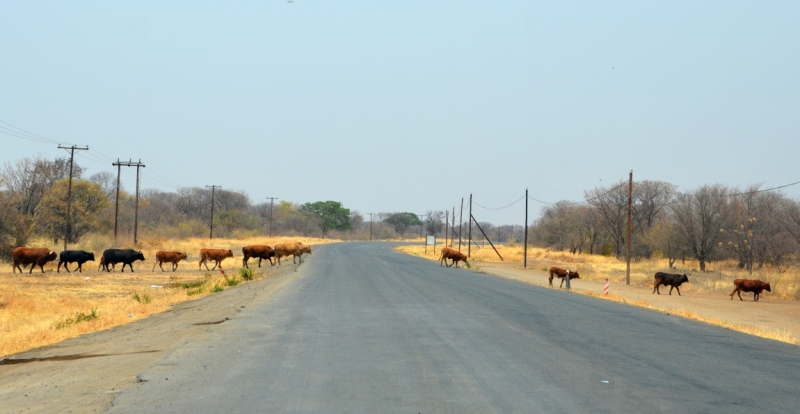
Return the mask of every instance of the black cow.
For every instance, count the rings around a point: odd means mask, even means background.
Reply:
[[[657,272],[655,275],[654,288],[653,293],[659,292],[657,293],[660,294],[659,287],[661,285],[667,286],[669,284],[670,288],[669,294],[671,295],[672,289],[675,288],[680,296],[679,286],[683,283],[689,282],[688,278],[686,274],[681,275],[679,274],[670,274],[662,272]]]
[[[109,265],[113,267],[118,263],[123,263],[122,272],[124,272],[125,264],[130,267],[131,272],[133,272],[132,263],[137,260],[145,261],[144,254],[140,251],[136,251],[132,249],[108,249],[103,252],[103,255],[101,261],[101,266],[106,272],[110,272]]]
[[[65,250],[60,253],[58,266],[57,269],[57,273],[60,273],[60,268],[63,263],[65,269],[69,274],[68,263],[78,262],[77,270],[82,273],[82,264],[88,261],[95,261],[94,253],[81,250]]]

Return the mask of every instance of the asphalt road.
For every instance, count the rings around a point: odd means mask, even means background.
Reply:
[[[664,314],[454,268],[440,268],[438,263],[397,253],[386,243],[345,243],[320,246],[299,269],[297,280],[260,306],[243,309],[237,318],[208,328],[213,333],[180,348],[141,375],[142,385],[118,395],[110,412],[352,412],[455,413],[476,412],[615,413],[680,412],[797,412],[800,402],[800,348],[750,336]]]

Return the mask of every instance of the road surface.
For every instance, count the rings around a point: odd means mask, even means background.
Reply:
[[[442,268],[435,262],[398,253],[385,243],[341,243],[321,246],[299,267],[298,278],[269,300],[243,310],[233,319],[208,328],[215,333],[187,343],[140,375],[141,386],[119,393],[110,412],[253,412],[401,412],[405,413],[454,412],[640,413],[655,412],[796,412],[800,404],[800,347],[762,339],[660,313],[455,268]]]

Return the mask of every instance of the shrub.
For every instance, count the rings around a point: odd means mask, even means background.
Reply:
[[[151,298],[148,294],[144,294],[140,297],[136,291],[133,295],[133,299],[138,302],[141,303],[146,304],[151,302]]]
[[[220,292],[224,291],[224,288],[220,286],[215,284],[215,285],[212,290],[213,293]]]
[[[241,276],[242,280],[248,281],[253,280],[254,276],[254,269],[243,268],[239,268],[239,275]]]

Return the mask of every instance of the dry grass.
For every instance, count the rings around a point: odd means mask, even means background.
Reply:
[[[652,288],[654,274],[660,271],[675,273],[688,274],[691,283],[681,286],[681,290],[689,292],[728,294],[733,290],[733,280],[738,278],[757,279],[770,282],[772,290],[771,297],[795,300],[800,299],[800,269],[793,268],[780,272],[770,266],[754,271],[752,275],[736,267],[735,263],[728,261],[707,263],[707,272],[701,273],[696,268],[686,267],[696,263],[688,262],[682,267],[670,269],[667,260],[655,258],[631,263],[631,285]],[[546,271],[552,264],[578,271],[582,279],[591,280],[601,280],[608,279],[612,283],[625,283],[626,262],[612,257],[585,254],[575,255],[562,251],[528,247],[528,266],[540,266],[540,270]],[[522,263],[523,247],[518,245],[495,246],[506,263]],[[425,247],[421,245],[398,246],[400,251],[438,261],[441,246],[437,245],[436,254],[433,254],[433,248],[429,246],[425,255]],[[471,260],[490,262],[502,262],[494,251],[487,243],[486,247],[472,247]],[[462,252],[466,252],[466,246],[462,246]]]
[[[143,240],[141,246],[148,261],[134,263],[136,273],[124,272],[102,273],[96,271],[102,250],[111,245],[101,238],[95,237],[69,248],[94,251],[98,261],[85,263],[83,273],[55,273],[56,263],[51,262],[44,268],[47,272],[43,275],[36,270],[31,274],[11,274],[11,266],[5,263],[0,269],[4,274],[0,276],[0,357],[57,342],[86,333],[106,329],[164,311],[177,303],[206,296],[246,281],[238,271],[241,264],[241,247],[250,244],[272,244],[296,240],[312,245],[322,243],[319,239],[299,238],[275,238],[223,239]],[[203,247],[233,249],[235,257],[224,261],[225,275],[216,270],[212,272],[197,271],[198,251]],[[179,273],[151,271],[156,250],[176,250],[190,252],[189,259],[180,263]],[[267,272],[255,268],[253,279],[268,277]],[[35,246],[55,247],[43,243]],[[92,319],[93,310],[97,317]]]

